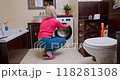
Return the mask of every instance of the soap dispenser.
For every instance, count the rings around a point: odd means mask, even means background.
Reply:
[[[8,31],[8,24],[7,26],[8,21],[4,21],[4,23],[2,27],[3,32]]]

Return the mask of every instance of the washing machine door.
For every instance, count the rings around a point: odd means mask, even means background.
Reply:
[[[66,38],[67,41],[71,36],[72,34],[72,30],[71,26],[67,26],[69,27],[63,29],[63,28],[56,27],[58,28],[55,32],[55,36],[63,38]],[[63,23],[61,24],[65,24],[67,23]]]

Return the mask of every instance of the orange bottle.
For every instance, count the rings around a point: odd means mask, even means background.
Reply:
[[[104,23],[101,23],[101,37],[103,37],[104,29]]]

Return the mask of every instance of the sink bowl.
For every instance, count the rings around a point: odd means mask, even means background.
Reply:
[[[35,20],[35,22],[41,22],[44,18],[46,16],[39,15],[41,16],[33,16],[33,17]]]

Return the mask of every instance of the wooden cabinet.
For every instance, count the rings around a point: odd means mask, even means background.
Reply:
[[[79,20],[79,22],[78,29],[79,27],[78,36],[78,49],[81,54],[85,57],[90,56],[84,49],[82,45],[85,39],[97,37],[100,37],[100,32],[101,28],[100,23],[101,25],[101,20]]]
[[[38,36],[40,25],[40,23],[28,23],[28,28],[30,32],[30,40],[31,46],[30,44],[31,48],[34,48],[34,43],[38,40]]]
[[[4,42],[0,43],[0,64],[19,64],[29,50],[29,43],[28,39],[29,35],[29,32],[26,33],[11,40],[7,42]]]

